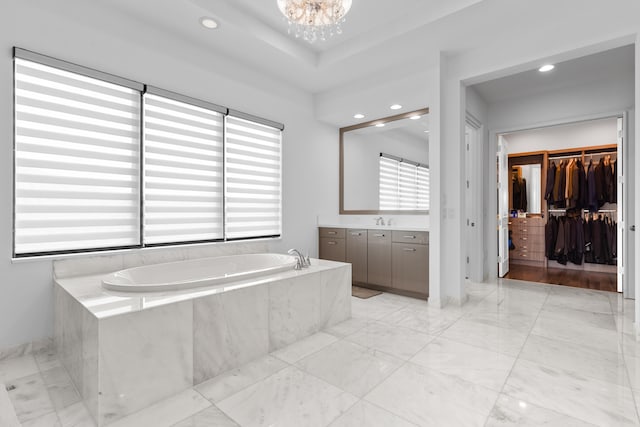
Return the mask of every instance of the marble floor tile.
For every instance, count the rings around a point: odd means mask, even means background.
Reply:
[[[499,392],[502,388],[511,370],[516,359],[496,352],[441,338],[437,338],[429,344],[410,360],[414,363],[438,371]]]
[[[216,403],[246,388],[259,382],[285,368],[289,365],[281,360],[271,356],[266,356],[223,374],[219,376],[195,386],[194,389],[200,393],[206,398],[212,402]]]
[[[64,408],[80,401],[81,398],[71,381],[71,379],[64,368],[58,367],[43,372],[41,374],[50,397],[55,409],[57,410]]]
[[[315,333],[317,334],[312,335],[286,347],[271,353],[271,355],[280,359],[288,363],[294,363],[303,358],[310,355],[335,342],[339,339],[333,335],[322,332]]]
[[[464,319],[476,323],[481,323],[494,326],[516,330],[520,332],[527,333],[532,329],[537,317],[536,313],[513,312],[511,313],[501,310],[497,307],[490,309],[484,308],[480,309],[475,309],[471,311],[464,316]]]
[[[54,411],[54,408],[41,375],[39,373],[14,380],[5,385],[15,387],[14,389],[7,391],[14,407],[17,416],[20,422],[23,422],[40,417]]]
[[[366,400],[419,426],[439,426],[456,427],[483,426],[494,404],[498,393],[472,383],[411,363],[406,363],[365,397]]]
[[[57,412],[61,423],[61,427],[97,427],[89,412],[83,403],[79,402],[62,409]]]
[[[139,427],[143,426],[164,427],[169,427],[211,406],[211,403],[200,394],[192,389],[190,389],[161,401],[146,408],[138,412],[121,419],[109,425],[109,427]]]
[[[609,382],[628,387],[629,383],[622,352],[612,352],[582,345],[531,334],[527,340],[519,358],[544,365],[573,372],[577,375]]]
[[[625,365],[628,373],[630,386],[635,390],[640,391],[640,358],[630,355],[626,354],[624,355]],[[640,402],[637,403],[640,404]]]
[[[54,349],[44,349],[40,351],[33,354],[41,372],[45,371],[62,366],[59,358]]]
[[[417,427],[417,425],[410,422],[375,405],[363,400],[361,400],[352,407],[335,421],[328,426],[331,427]]]
[[[52,412],[46,415],[33,419],[21,424],[22,427],[62,427],[56,412]],[[5,426],[5,424],[0,424],[0,425]],[[9,423],[8,426],[12,426]],[[17,425],[20,427],[20,424]],[[2,421],[1,417],[0,421]]]
[[[433,310],[426,308],[420,309],[410,306],[401,309],[389,315],[382,318],[381,321],[390,324],[418,331],[426,334],[437,335],[449,327],[454,323],[462,316],[461,312],[452,313],[444,310]]]
[[[172,426],[173,427],[241,427],[222,412],[219,408],[212,406]]]
[[[569,290],[569,291],[563,289],[559,291],[557,290],[551,292],[546,302],[547,307],[555,307],[563,309],[568,308],[593,312],[612,314],[612,309],[610,301],[606,296],[595,292],[596,291],[577,292]],[[564,287],[558,286],[558,288],[568,288]]]
[[[289,426],[324,427],[346,411],[358,401],[356,397],[294,367],[289,367],[248,388],[243,390],[220,402],[217,406],[235,421],[243,427],[265,427],[274,425]]]
[[[463,343],[483,348],[510,356],[517,357],[527,337],[527,334],[519,331],[480,323],[476,323],[466,320],[460,320],[443,333],[442,337]]]
[[[410,329],[383,323],[372,323],[344,339],[364,346],[381,351],[405,360],[409,359],[436,337]]]
[[[585,421],[604,426],[631,426],[639,423],[633,396],[630,388],[620,386],[607,382],[585,377],[563,370],[541,365],[524,360],[518,360],[504,387],[504,393],[512,397]]]
[[[355,297],[351,297],[352,307],[352,318],[379,319],[388,315],[406,306],[406,304],[395,301],[383,300],[375,300],[374,297],[367,299],[362,299]]]
[[[579,323],[582,325],[587,325],[604,329],[612,330],[616,330],[615,317],[610,313],[604,313],[581,310],[566,307],[560,310],[551,305],[542,309],[539,314],[539,318],[553,320],[559,322],[568,322]]]
[[[0,382],[0,426],[7,427],[20,427],[20,423],[17,417],[12,403],[6,390],[6,385]]]
[[[38,366],[34,358],[31,354],[27,354],[27,355],[0,360],[0,383],[7,383],[13,380],[35,374],[39,372]]]
[[[335,336],[339,338],[343,338],[354,333],[368,325],[376,321],[368,318],[361,317],[359,318],[352,318],[337,324],[331,327],[324,329],[323,332],[328,333]]]
[[[571,322],[567,321],[561,322],[549,317],[539,317],[536,322],[531,332],[533,334],[586,346],[591,346],[606,351],[615,352],[619,352],[619,333],[615,330],[611,330],[595,327],[579,322]]]
[[[362,397],[404,363],[402,360],[376,350],[363,347],[357,344],[345,341],[339,341],[308,357],[296,363],[299,368],[336,386],[358,397]]]
[[[594,425],[578,419],[550,410],[546,409],[518,399],[502,394],[498,399],[484,427],[537,427],[541,426],[556,427],[595,427]]]

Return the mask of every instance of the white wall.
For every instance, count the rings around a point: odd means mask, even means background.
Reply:
[[[569,125],[563,125],[511,133],[503,135],[507,143],[507,150],[509,154],[522,153],[536,151],[550,151],[613,144],[617,144],[617,117],[577,123]]]
[[[97,2],[87,2],[86,8],[75,5],[73,9],[65,9],[65,3],[40,0],[4,0],[0,27],[0,141],[0,193],[4,201],[0,207],[0,302],[0,349],[52,336],[52,261],[11,262],[12,220],[12,165],[12,47],[16,46],[188,95],[284,123],[286,127],[283,140],[284,210],[283,239],[270,244],[271,250],[281,252],[290,247],[307,248],[312,256],[317,255],[316,214],[324,212],[337,212],[338,164],[338,133],[336,128],[320,124],[313,116],[312,96],[293,89],[283,82],[271,79],[213,52],[209,52],[123,15],[115,16],[105,12]]]

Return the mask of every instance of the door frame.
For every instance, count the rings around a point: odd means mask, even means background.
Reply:
[[[483,140],[482,136],[484,127],[480,121],[472,114],[466,111],[465,128],[465,137],[468,129],[472,130],[470,137],[465,143],[465,179],[467,183],[465,189],[465,201],[466,223],[465,230],[467,279],[476,282],[481,282],[484,278],[483,266],[485,261],[484,256],[485,252],[482,247],[483,223],[481,214],[484,210],[483,200],[481,196],[483,184],[481,161]]]

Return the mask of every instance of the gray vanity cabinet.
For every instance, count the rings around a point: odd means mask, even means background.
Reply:
[[[424,232],[414,232],[392,231],[392,288],[408,292],[422,296],[428,296],[429,288],[429,256],[428,233]]]
[[[323,227],[319,229],[319,257],[322,259],[342,262],[346,262],[346,252],[345,229],[339,228],[325,228]]]
[[[368,284],[388,287],[392,287],[391,273],[392,275],[391,262],[391,231],[375,230],[368,230],[367,258],[368,266]]]
[[[346,229],[346,262],[352,264],[352,282],[355,284],[366,284],[368,280],[367,234],[367,230],[359,229]]]

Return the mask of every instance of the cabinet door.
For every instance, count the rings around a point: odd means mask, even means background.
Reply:
[[[320,237],[320,246],[319,251],[321,259],[336,261],[345,262],[345,239],[339,239],[327,237]]]
[[[352,265],[352,283],[367,283],[367,230],[362,230],[348,229],[346,235],[346,262],[351,263]]]
[[[367,259],[368,266],[367,270],[368,274],[368,283],[375,285],[391,287],[391,236],[390,231],[368,230]]]
[[[393,243],[392,248],[392,286],[397,289],[419,293],[424,295],[428,295],[429,289],[429,245],[422,245],[398,243]]]

